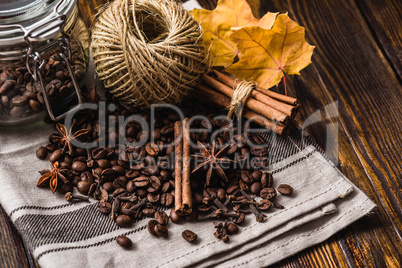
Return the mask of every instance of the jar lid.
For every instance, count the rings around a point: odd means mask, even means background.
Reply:
[[[57,13],[61,15],[66,15],[67,19],[72,14],[77,0],[1,0],[0,7],[0,48],[25,45],[26,44],[24,36],[27,32],[33,31],[30,35],[30,41],[37,42],[48,40],[55,37],[60,33],[60,29],[57,27],[58,21],[51,19],[55,17],[55,9],[57,9]]]
[[[0,4],[0,19],[10,18],[13,17],[28,13],[28,12],[32,12],[42,7],[44,3],[42,0],[3,0]]]

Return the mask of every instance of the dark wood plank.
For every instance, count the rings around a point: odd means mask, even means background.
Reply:
[[[9,218],[0,205],[0,267],[30,267],[27,255],[21,238],[11,222]]]
[[[382,52],[357,6],[349,1],[302,1],[287,1],[264,1],[264,11],[289,11],[289,15],[307,29],[307,37],[311,43],[317,46],[313,60],[313,64],[302,71],[302,76],[295,77],[289,82],[290,94],[297,95],[303,105],[300,122],[316,111],[335,101],[339,103],[339,161],[342,172],[375,201],[379,208],[376,213],[357,222],[327,241],[329,247],[320,244],[300,254],[304,257],[295,256],[290,258],[289,262],[298,262],[299,258],[307,258],[311,263],[315,262],[314,254],[318,247],[322,251],[321,265],[331,266],[331,262],[341,266],[364,267],[368,266],[381,267],[397,267],[399,258],[402,254],[401,229],[402,225],[401,192],[401,172],[402,130],[400,122],[402,118],[402,88],[391,66],[383,56]],[[327,123],[311,125],[308,129],[325,149]]]
[[[396,0],[356,0],[357,3],[364,17],[368,23],[375,37],[382,48],[386,57],[392,65],[401,82],[402,80],[402,22],[401,18],[402,14],[402,1]]]

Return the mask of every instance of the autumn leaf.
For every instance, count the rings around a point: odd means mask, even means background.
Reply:
[[[195,9],[190,12],[200,24],[203,30],[203,43],[208,53],[208,59],[210,66],[222,66],[226,68],[233,63],[235,56],[239,54],[239,51],[236,47],[236,43],[229,38],[235,28],[250,26],[259,26],[267,29],[271,28],[278,13],[272,13],[268,12],[264,17],[259,20],[254,17],[250,7],[246,0],[219,0],[216,8],[212,11],[201,9]]]
[[[277,16],[272,29],[263,29],[259,27],[244,27],[234,32],[231,36],[231,41],[235,43],[241,54],[239,61],[225,70],[238,78],[256,81],[262,88],[269,88],[278,84],[285,73],[290,74],[300,74],[300,70],[310,64],[314,46],[309,45],[305,39],[305,29],[292,20],[285,14],[281,14]]]

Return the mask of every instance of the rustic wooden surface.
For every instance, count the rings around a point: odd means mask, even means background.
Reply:
[[[328,148],[327,152],[333,159],[338,158],[340,170],[371,198],[379,206],[376,211],[353,224],[324,242],[301,252],[273,266],[276,267],[401,267],[402,245],[402,96],[402,2],[398,0],[305,0],[248,0],[258,8],[261,15],[268,11],[289,12],[290,17],[306,28],[306,35],[309,42],[317,47],[314,55],[312,64],[302,71],[302,76],[287,77],[289,94],[298,97],[303,106],[298,120],[302,122],[316,111],[322,110],[323,121],[307,127],[307,131],[326,149],[327,130],[336,134],[335,122],[339,128],[339,154],[332,148]],[[21,240],[8,218],[0,207],[0,267],[24,267],[32,265]],[[80,0],[80,9],[89,25],[96,8],[103,0]],[[339,106],[339,114],[326,121],[324,110],[325,106],[335,102]],[[213,8],[215,0],[202,0],[205,7]],[[284,90],[280,84],[278,91]]]

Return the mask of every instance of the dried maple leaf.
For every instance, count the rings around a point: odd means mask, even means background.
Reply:
[[[300,70],[310,64],[313,51],[315,47],[308,44],[305,39],[305,29],[292,20],[285,14],[280,14],[275,21],[272,29],[263,29],[259,27],[248,27],[242,28],[234,32],[231,36],[231,40],[237,44],[237,48],[241,51],[241,56],[239,61],[225,70],[238,78],[255,80],[261,88],[269,88],[278,84],[285,73],[290,74],[299,74]]]
[[[219,0],[216,8],[212,11],[201,9],[195,9],[189,12],[194,16],[195,20],[199,22],[204,32],[202,37],[203,43],[208,53],[209,66],[222,66],[226,68],[232,64],[236,55],[238,55],[239,51],[236,47],[236,43],[229,38],[235,28],[249,26],[259,26],[267,29],[271,28],[278,13],[272,13],[268,12],[264,17],[259,20],[254,17],[250,7],[246,0]]]

